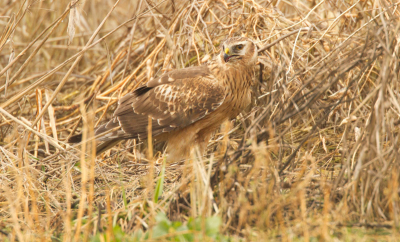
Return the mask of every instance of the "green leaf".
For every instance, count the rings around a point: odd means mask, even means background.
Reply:
[[[222,222],[220,217],[216,216],[214,216],[206,219],[206,232],[207,236],[212,237],[210,238],[216,239],[217,236],[219,232],[220,227]]]
[[[162,194],[163,190],[163,186],[165,174],[166,158],[167,157],[164,157],[162,169],[157,182],[154,195],[154,200],[153,198],[154,203],[157,203],[159,198]]]
[[[156,238],[164,235],[169,233],[169,230],[172,224],[164,213],[158,213],[156,216],[156,220],[157,224],[156,225],[153,229],[153,238]]]
[[[165,221],[163,221],[159,223],[153,228],[153,238],[155,238],[163,236],[169,233],[169,228],[170,228],[169,224]]]
[[[172,227],[177,230],[181,228],[182,227],[182,223],[179,221],[176,221],[172,222]]]
[[[125,234],[122,230],[120,226],[116,225],[113,229],[114,241],[118,242],[119,241],[123,241],[125,236]]]
[[[28,157],[34,160],[39,161],[40,159],[35,157],[31,155],[28,155]]]
[[[100,236],[101,236],[105,237],[101,234],[97,234],[93,237],[92,237],[90,241],[93,242],[101,242]]]
[[[170,225],[169,226],[171,225],[171,220],[170,222],[168,218],[165,214],[161,212],[157,214],[155,218],[157,223],[162,222],[166,222]]]

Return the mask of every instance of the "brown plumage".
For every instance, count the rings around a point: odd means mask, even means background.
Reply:
[[[222,52],[206,65],[170,71],[157,78],[151,80],[145,85],[126,95],[120,99],[112,120],[105,124],[98,127],[95,133],[103,143],[97,147],[97,154],[101,153],[110,148],[120,141],[126,139],[137,139],[142,140],[147,139],[148,134],[147,130],[149,115],[152,119],[152,136],[159,141],[168,141],[167,150],[169,160],[177,160],[188,156],[191,148],[197,144],[203,152],[214,131],[226,120],[236,117],[250,102],[250,88],[254,75],[254,69],[257,59],[257,49],[255,45],[250,39],[243,37],[236,37],[226,40],[222,45]],[[81,141],[80,134],[70,137],[69,142],[76,143]]]

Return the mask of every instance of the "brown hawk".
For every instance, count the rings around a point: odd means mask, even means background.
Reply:
[[[150,81],[144,86],[137,89],[121,98],[111,120],[107,123],[98,127],[95,132],[98,141],[104,142],[97,147],[97,155],[110,148],[120,141],[127,139],[145,140],[148,135],[147,129],[150,116],[152,120],[152,135],[156,141],[167,141],[168,160],[175,160],[187,157],[192,146],[199,145],[201,151],[205,151],[207,145],[214,131],[227,119],[235,118],[250,102],[250,89],[254,76],[254,68],[257,61],[257,48],[253,41],[245,37],[234,37],[226,40],[222,45],[222,52],[206,65],[199,66],[170,71]],[[81,135],[76,135],[67,140],[71,143],[77,143],[81,141]]]

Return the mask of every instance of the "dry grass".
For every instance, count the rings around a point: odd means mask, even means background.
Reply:
[[[157,214],[164,211],[170,220],[186,222],[189,217],[204,219],[216,214],[223,221],[218,233],[236,240],[347,240],[397,240],[400,210],[399,204],[400,158],[399,150],[400,108],[399,50],[400,44],[399,3],[390,0],[314,1],[221,0],[217,1],[142,0],[130,1],[22,1],[8,1],[0,7],[0,132],[1,185],[0,190],[0,240],[20,241],[47,240],[91,240],[95,234],[102,233],[101,240],[112,241],[122,234],[129,237],[140,229],[146,231],[155,226]],[[167,164],[162,174],[162,145],[154,144],[154,157],[145,153],[153,147],[131,141],[124,142],[101,157],[94,157],[93,127],[111,117],[117,99],[147,81],[149,77],[159,75],[168,70],[201,64],[220,51],[218,44],[229,36],[246,34],[257,42],[259,47],[268,46],[259,56],[259,74],[254,86],[252,106],[237,119],[223,125],[210,142],[207,157],[198,157],[195,153],[189,161]],[[65,139],[75,132],[83,132],[86,143],[72,147],[66,144]],[[171,229],[159,241],[178,236],[179,232]],[[163,178],[163,188],[156,189],[156,180]]]

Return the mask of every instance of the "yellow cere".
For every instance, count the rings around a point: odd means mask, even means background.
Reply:
[[[225,48],[225,53],[228,54],[229,54],[229,48]]]

